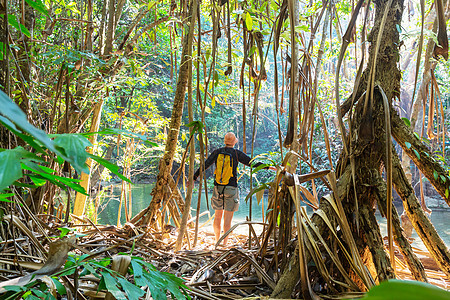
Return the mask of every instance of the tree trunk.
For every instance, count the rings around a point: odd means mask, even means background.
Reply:
[[[448,205],[450,205],[449,191],[450,187],[450,176],[448,176],[448,172],[432,157],[432,155],[426,146],[413,134],[412,130],[407,127],[403,120],[401,120],[395,111],[391,111],[392,133],[393,137],[402,148],[402,149],[416,165],[437,191],[445,200]]]
[[[0,16],[2,16],[0,19],[0,40],[1,44],[0,51],[0,89],[8,95],[9,95],[9,76],[8,55],[9,57],[8,37],[9,33],[8,26],[7,0],[0,0]]]
[[[394,156],[393,165],[393,180],[396,191],[402,199],[404,207],[408,217],[411,221],[417,233],[424,243],[428,250],[443,272],[450,278],[450,253],[444,242],[442,241],[433,225],[426,215],[421,206],[401,167],[398,157]]]
[[[0,51],[0,89],[4,92],[9,96],[10,92],[9,89],[9,71],[8,58],[9,54],[8,39],[8,27],[7,0],[0,0],[0,16],[4,16],[0,18],[0,40],[1,44]],[[0,126],[0,148],[9,149],[10,144],[9,137],[9,132],[4,126]]]
[[[90,132],[97,132],[99,128],[100,123],[100,119],[103,105],[103,100],[99,100],[96,104],[94,108],[91,125]],[[81,217],[84,213],[87,196],[78,192],[76,195],[76,197],[74,205],[73,214]],[[83,173],[82,172],[80,180],[81,179],[80,185],[89,193],[89,186],[90,178],[89,174]],[[95,146],[97,136],[96,134],[89,137],[89,141]],[[88,158],[87,163],[89,169],[91,168],[92,160]],[[93,149],[91,147],[88,151],[92,153]]]
[[[171,121],[169,125],[169,130],[166,141],[164,155],[160,162],[159,169],[159,173],[157,177],[157,181],[151,193],[152,199],[147,211],[143,217],[139,222],[145,225],[150,225],[159,209],[160,209],[162,200],[166,197],[165,188],[168,184],[169,177],[171,174],[172,165],[178,139],[179,129],[180,129],[186,90],[189,75],[189,65],[188,61],[191,60],[192,46],[193,36],[197,10],[193,11],[193,9],[197,4],[197,0],[192,0],[190,5],[189,22],[190,26],[187,35],[184,40],[176,91],[172,111]]]
[[[181,250],[182,243],[183,237],[186,233],[186,237],[189,245],[189,238],[186,232],[186,229],[188,217],[190,216],[191,202],[192,198],[194,170],[195,160],[195,142],[191,141],[189,151],[189,168],[187,190],[186,199],[183,210],[182,214],[182,218],[177,239],[175,247],[175,251]],[[190,76],[188,83],[188,101],[187,105],[188,107],[188,111],[189,123],[193,122],[194,113],[193,110],[192,84],[192,76]],[[190,127],[190,135],[191,139],[194,134],[194,128]],[[189,64],[189,73],[192,74],[192,61]],[[198,11],[197,7],[194,8]]]
[[[374,214],[373,206],[378,199],[378,190],[373,181],[373,173],[379,174],[382,166],[388,166],[385,155],[387,138],[386,127],[391,125],[385,122],[386,113],[383,103],[383,95],[389,103],[398,96],[401,74],[397,67],[399,35],[396,29],[400,25],[403,8],[403,0],[376,0],[375,23],[368,39],[370,43],[368,66],[362,76],[359,86],[354,86],[355,99],[359,99],[355,107],[349,136],[352,140],[349,144],[352,157],[347,156],[345,152],[342,153],[336,170],[340,170],[336,197],[340,198],[361,257],[370,250],[378,281],[380,281],[395,277],[390,260],[384,250],[380,232]],[[294,285],[288,287],[277,285],[271,297],[290,297]],[[293,271],[287,268],[282,276],[294,284],[298,283],[299,273],[298,269]],[[354,175],[351,171],[350,159],[354,159]],[[312,220],[320,228],[320,221],[313,216]],[[352,184],[351,176],[355,176],[356,186]],[[355,209],[355,201],[358,201],[359,213]],[[355,198],[353,189],[356,189],[357,200]],[[306,261],[310,260],[309,254],[307,254]],[[320,204],[322,209],[324,200]],[[384,18],[386,23],[381,24]],[[375,88],[375,82],[379,87]],[[365,91],[365,97],[361,97]]]

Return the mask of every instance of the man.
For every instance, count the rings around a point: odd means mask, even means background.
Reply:
[[[211,203],[212,207],[215,211],[215,216],[213,224],[216,243],[219,240],[221,232],[221,222],[223,216],[224,222],[223,228],[225,234],[230,228],[234,212],[238,210],[239,206],[239,192],[237,186],[237,166],[239,162],[250,167],[251,158],[241,151],[233,148],[238,141],[234,133],[228,132],[224,138],[225,147],[214,150],[208,157],[205,162],[205,170],[209,168],[214,162],[216,166],[213,195],[211,199]],[[194,182],[201,172],[199,168],[194,175]],[[228,237],[224,237],[223,245],[227,245]],[[258,167],[262,163],[255,163],[252,167]],[[265,169],[277,170],[273,167],[266,167]]]

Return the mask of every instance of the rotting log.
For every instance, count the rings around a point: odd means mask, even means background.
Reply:
[[[448,176],[448,172],[434,159],[429,150],[418,138],[398,115],[395,110],[391,109],[391,114],[392,134],[394,138],[411,159],[433,186],[440,195],[444,198],[446,202],[450,207],[450,176]]]

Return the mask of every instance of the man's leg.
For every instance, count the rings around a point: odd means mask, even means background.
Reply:
[[[232,211],[224,211],[224,233],[225,233],[229,230],[231,226],[231,222],[233,217],[234,212]],[[224,240],[223,245],[226,245],[228,240],[228,235]]]
[[[216,243],[219,239],[221,234],[221,224],[223,212],[223,210],[215,210],[215,215],[213,225],[215,237],[215,238]]]

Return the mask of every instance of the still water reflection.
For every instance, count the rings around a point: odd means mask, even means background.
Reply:
[[[101,205],[98,212],[99,223],[104,224],[116,224],[117,222],[121,185],[112,185],[107,187],[103,191],[103,196],[101,200]],[[150,193],[154,184],[134,184],[131,191],[132,197],[132,216],[136,215],[140,211],[148,206],[151,200]],[[450,218],[450,210],[440,210],[434,209],[430,217],[430,220],[436,228],[441,237],[448,247],[450,245],[450,228],[448,219]],[[233,220],[233,224],[244,221],[249,216],[250,206],[250,200],[247,204],[244,200],[247,192],[240,191],[240,208],[235,214]],[[267,208],[267,196],[258,204],[256,198],[253,196],[252,205],[252,221],[263,221],[263,213]],[[377,219],[379,222],[382,235],[386,235],[386,219],[381,217],[377,212]],[[191,213],[194,217],[196,214],[198,194],[194,194],[192,200]],[[413,238],[415,238],[414,246],[424,250],[425,247],[413,230]],[[200,212],[207,211],[205,196],[203,193],[200,208]],[[121,216],[121,224],[125,224],[125,211],[122,203]],[[208,215],[203,215],[200,219],[200,225],[208,220]],[[403,211],[403,207],[396,207],[400,215]],[[209,212],[211,216],[215,211],[210,207]],[[313,211],[307,207],[308,214]],[[209,198],[212,196],[209,193]]]

